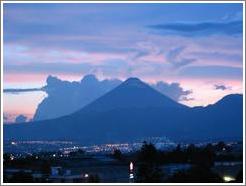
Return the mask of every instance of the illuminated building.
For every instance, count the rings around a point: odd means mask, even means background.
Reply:
[[[132,183],[134,182],[134,169],[133,164],[134,163],[130,162],[129,169],[129,182]]]

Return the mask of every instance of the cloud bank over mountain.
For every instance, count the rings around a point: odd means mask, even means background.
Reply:
[[[39,104],[35,113],[33,120],[40,120],[56,118],[62,116],[70,114],[82,108],[86,105],[90,103],[113,89],[122,83],[122,81],[118,79],[108,79],[100,80],[94,75],[90,74],[83,77],[81,81],[78,82],[74,81],[72,82],[60,80],[59,78],[52,76],[48,76],[46,81],[47,85],[41,89],[46,92],[48,96]],[[171,83],[169,84],[165,82],[160,81],[155,84],[150,84],[153,88],[177,102],[190,99],[188,97],[193,92],[190,90],[185,90],[181,87],[179,83]]]
[[[192,98],[188,98],[189,95],[193,93],[192,92],[191,90],[185,90],[181,87],[179,83],[170,83],[170,84],[160,81],[155,84],[152,85],[152,87],[165,95],[178,102],[179,101],[190,99]]]
[[[63,81],[53,76],[48,76],[46,81],[47,85],[42,89],[49,95],[39,104],[33,119],[36,120],[50,119],[65,115],[70,114],[81,108],[92,101],[101,96],[121,83],[121,81],[115,79],[99,81],[94,75],[87,75],[79,82],[75,82]]]

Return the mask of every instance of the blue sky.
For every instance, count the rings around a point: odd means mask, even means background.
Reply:
[[[176,82],[186,89],[193,91],[193,99],[184,103],[191,105],[202,105],[211,103],[229,93],[242,93],[243,55],[243,39],[242,35],[243,5],[239,3],[182,3],[172,4],[168,3],[146,4],[137,3],[113,4],[57,4],[33,3],[23,4],[19,3],[11,4],[5,3],[3,8],[4,12],[4,88],[39,87],[44,85],[47,76],[51,74],[63,79],[74,80],[79,80],[86,74],[95,74],[99,79],[112,78],[126,79],[127,77],[136,76],[147,82],[163,81],[170,83]],[[230,87],[230,89],[214,89],[215,85]]]

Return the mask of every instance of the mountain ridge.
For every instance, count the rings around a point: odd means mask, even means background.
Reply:
[[[22,139],[41,140],[62,139],[77,140],[83,143],[97,143],[118,141],[133,140],[137,138],[153,136],[166,136],[171,139],[176,141],[180,141],[188,139],[194,140],[198,139],[232,137],[236,136],[238,138],[242,138],[242,129],[243,123],[242,118],[243,114],[242,105],[242,95],[232,95],[220,100],[214,104],[206,107],[196,108],[191,108],[178,103],[158,92],[138,79],[130,78],[112,90],[78,111],[69,115],[54,119],[47,120],[9,126],[4,125],[4,139]],[[220,106],[222,101],[224,106]],[[236,100],[234,105],[234,98]]]

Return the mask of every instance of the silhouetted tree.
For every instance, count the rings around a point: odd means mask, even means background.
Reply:
[[[194,159],[195,154],[197,151],[197,149],[194,144],[191,144],[187,147],[186,152],[187,160],[188,162],[192,162]]]
[[[158,152],[154,145],[150,143],[144,142],[138,155],[138,165],[136,178],[136,182],[145,183],[155,183],[162,182],[164,174],[163,173],[159,166],[158,153]]]
[[[120,150],[116,149],[115,149],[113,153],[113,157],[118,160],[122,160],[123,156],[122,158],[122,154]]]
[[[176,152],[180,153],[181,151],[181,145],[179,143],[176,147],[175,152]]]
[[[138,161],[142,162],[155,163],[153,162],[157,163],[158,156],[158,152],[154,145],[152,143],[148,143],[145,141],[144,141],[140,151],[138,155]]]
[[[223,141],[218,142],[215,146],[215,150],[217,151],[221,151],[225,149],[226,149],[227,146],[226,145]]]
[[[187,147],[186,152],[187,162],[191,163],[192,164],[200,166],[204,166],[208,168],[212,167],[214,163],[215,156],[214,149],[212,145],[213,144],[208,144],[204,147],[199,148],[192,144]]]
[[[198,148],[196,152],[195,153],[194,161],[193,163],[199,166],[202,166],[208,168],[212,167],[214,164],[215,152],[214,154],[213,146],[211,144],[207,144],[206,147],[199,149]]]
[[[179,163],[185,162],[187,159],[184,152],[182,151],[181,146],[179,143],[176,148],[170,153],[169,159],[173,160],[172,161],[172,162]]]
[[[7,153],[4,153],[3,156],[3,160],[6,162],[10,160],[11,155]]]

